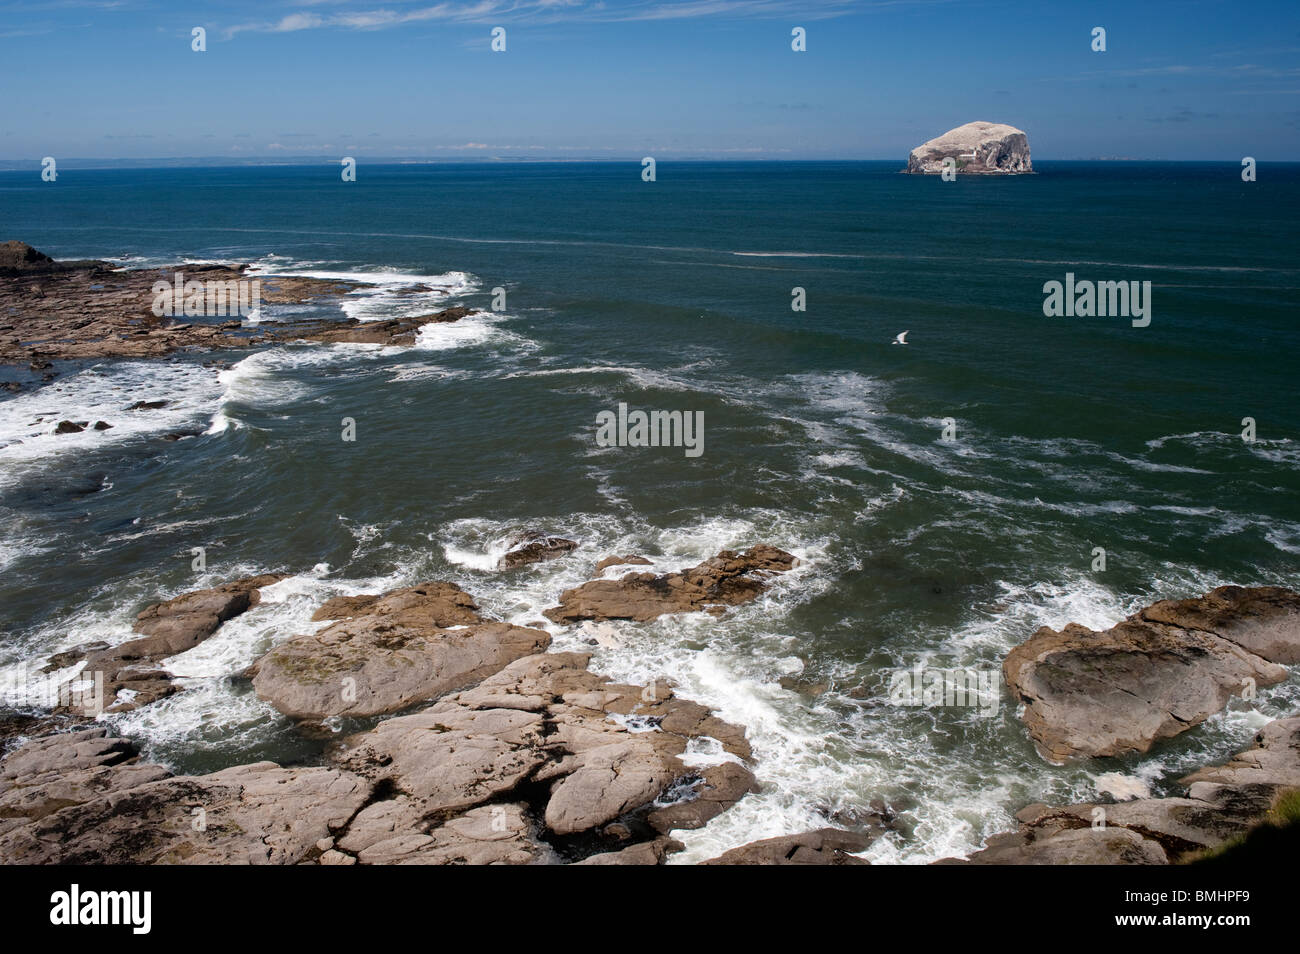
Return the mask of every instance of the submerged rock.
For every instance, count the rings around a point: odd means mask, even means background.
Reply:
[[[1044,627],[1008,655],[1002,667],[1009,690],[1025,705],[1024,721],[1042,756],[1053,761],[1147,751],[1156,742],[1188,730],[1224,708],[1230,698],[1256,686],[1267,686],[1283,681],[1289,673],[1279,663],[1300,660],[1300,594],[1274,587],[1248,589],[1229,585],[1196,599],[1159,602],[1101,633],[1071,623],[1059,632]]]
[[[338,326],[323,325],[304,330],[300,335],[303,339],[327,343],[362,343],[394,346],[414,344],[420,328],[425,324],[454,322],[474,313],[473,309],[457,306],[431,314],[405,318],[371,321],[362,321],[355,319]]]
[[[721,611],[727,606],[743,604],[757,598],[767,587],[770,576],[792,569],[798,562],[794,555],[765,544],[759,544],[739,554],[728,550],[690,569],[671,574],[630,573],[617,580],[594,580],[562,593],[559,606],[544,611],[544,615],[554,622],[566,624],[579,621],[620,619],[647,621],[664,614],[697,611]]]
[[[1033,172],[1027,135],[1022,130],[1003,124],[976,121],[955,128],[913,149],[909,155],[906,172],[914,174],[941,174],[944,170],[944,159],[954,159],[955,172],[962,174],[1016,174]]]

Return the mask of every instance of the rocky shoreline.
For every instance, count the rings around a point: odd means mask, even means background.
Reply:
[[[1148,751],[1156,742],[1194,729],[1236,697],[1251,700],[1257,687],[1279,683],[1290,675],[1283,666],[1300,662],[1300,594],[1282,588],[1222,586],[1198,598],[1156,602],[1102,633],[1072,623],[1059,632],[1045,627],[1008,654],[1003,667],[1009,691],[1024,705],[1023,720],[1041,755],[1059,761]],[[1166,864],[1193,861],[1250,833],[1285,800],[1300,790],[1300,716],[1272,720],[1258,732],[1252,745],[1221,766],[1205,767],[1178,780],[1187,796],[1162,798],[1134,797],[1056,807],[1034,803],[1017,812],[1018,830],[996,836],[967,859],[946,859],[943,863],[1000,864]]]
[[[310,319],[254,324],[238,318],[171,317],[154,315],[155,282],[172,283],[178,270],[195,281],[225,283],[258,280],[261,304],[298,305],[335,300],[362,286],[361,282],[287,276],[249,275],[249,266],[185,263],[166,269],[130,269],[105,261],[57,261],[20,241],[0,242],[0,365],[23,366],[46,381],[57,375],[53,362],[119,358],[160,358],[185,350],[251,349],[291,341],[412,345],[422,324],[457,321],[475,310],[459,306],[416,317],[375,321]],[[413,282],[412,289],[435,291],[431,287]],[[7,382],[7,390],[18,390],[22,382]]]
[[[366,730],[333,740],[320,764],[284,767],[268,762],[240,765],[202,776],[174,776],[167,768],[143,761],[138,746],[101,725],[87,725],[84,705],[25,722],[11,715],[10,751],[0,764],[0,863],[658,864],[681,846],[669,832],[700,827],[757,787],[744,729],[675,694],[670,684],[621,685],[588,670],[589,654],[550,652],[548,633],[485,618],[466,591],[449,582],[434,582],[379,595],[340,597],[325,602],[314,618],[335,621],[319,632],[282,641],[244,673],[259,695],[312,731],[331,715],[392,715]],[[134,624],[141,637],[112,648],[94,643],[53,656],[48,671],[86,664],[71,680],[102,671],[106,711],[134,709],[179,690],[158,663],[209,638],[227,621],[257,605],[259,590],[283,578],[268,573],[148,606]],[[760,545],[743,554],[727,551],[685,573],[704,577],[722,567],[732,587],[712,594],[733,604],[757,598],[778,564],[793,567],[793,555]],[[649,574],[630,574],[622,584],[633,599]],[[705,607],[693,594],[668,612],[688,612]]]
[[[700,827],[758,788],[745,729],[674,693],[667,681],[622,685],[590,671],[588,653],[551,651],[548,632],[489,619],[459,585],[441,580],[380,594],[336,597],[321,605],[312,619],[330,624],[313,634],[286,638],[233,678],[250,680],[256,694],[328,744],[318,764],[286,766],[263,762],[183,777],[142,760],[139,748],[73,705],[42,716],[3,713],[0,736],[9,752],[0,763],[0,863],[661,864],[682,846],[671,833]],[[1273,587],[1222,587],[1200,598],[1153,604],[1106,632],[1042,629],[1006,657],[1008,686],[1024,705],[1024,724],[1046,756],[1094,757],[1099,731],[1141,752],[1171,732],[1149,713],[1192,685],[1209,693],[1188,701],[1199,717],[1174,720],[1186,732],[1226,702],[1214,688],[1241,674],[1276,676],[1248,646],[1276,660],[1300,660],[1300,594]],[[1300,785],[1300,716],[1264,725],[1250,749],[1180,779],[1186,796],[1102,801],[1055,807],[1032,803],[1017,814],[1019,829],[994,837],[970,857],[938,864],[1165,864],[1186,862],[1249,833]],[[52,656],[47,673],[86,663],[71,679],[103,673],[105,712],[129,711],[180,691],[163,667],[166,658],[192,648],[258,603],[260,590],[284,578],[267,573],[153,604],[137,615],[136,638],[116,646],[88,644]],[[751,601],[798,560],[762,543],[743,552],[725,551],[693,568],[657,575],[635,571],[640,556],[606,557],[595,570],[623,565],[619,578],[602,577],[564,593],[547,616],[562,625],[612,619],[644,620],[665,613],[707,612]],[[732,849],[704,864],[853,865],[893,821],[886,807],[839,827],[767,839]],[[321,722],[343,716],[379,718],[369,728],[339,735]],[[572,549],[565,540],[537,559],[563,559]],[[557,538],[530,532],[519,545]]]

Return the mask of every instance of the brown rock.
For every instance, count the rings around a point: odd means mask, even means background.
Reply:
[[[1169,861],[1160,844],[1126,828],[1108,827],[1103,829],[1079,828],[1063,831],[1043,840],[1022,842],[1015,840],[1003,841],[971,856],[969,864],[1086,865],[1164,865]]]
[[[241,614],[260,600],[260,589],[284,578],[284,574],[263,574],[216,587],[184,594],[173,599],[149,606],[138,615],[135,630],[145,635],[115,646],[89,644],[51,657],[45,671],[62,668],[84,657],[86,664],[75,680],[92,680],[100,673],[103,683],[103,706],[105,711],[126,711],[157,700],[176,691],[170,674],[155,667],[162,660],[189,650],[211,636],[223,622]],[[98,715],[90,709],[92,701],[86,700],[74,706],[80,713]],[[118,696],[122,690],[129,690],[135,697]]]
[[[515,536],[509,543],[507,551],[498,561],[498,569],[510,569],[539,562],[557,559],[574,550],[579,544],[575,541],[534,531],[530,531]]]
[[[1300,594],[1280,587],[1245,588],[1236,586],[1220,587],[1201,597],[1179,601],[1161,601],[1140,612],[1141,619],[1189,630],[1203,630],[1235,643],[1244,649],[1271,662],[1287,665],[1300,663]]]
[[[328,619],[344,613],[356,613],[316,633],[295,637],[271,650],[246,670],[258,695],[292,718],[319,719],[342,714],[365,716],[395,712],[481,680],[514,660],[544,650],[550,641],[545,632],[482,619],[467,593],[448,583],[429,583],[365,601],[354,597],[328,603],[320,610]]]
[[[1025,705],[1024,720],[1042,755],[1053,761],[1148,750],[1152,744],[1198,725],[1251,685],[1268,686],[1286,679],[1287,671],[1242,646],[1254,646],[1281,660],[1300,650],[1300,628],[1296,625],[1299,596],[1273,588],[1254,590],[1226,586],[1198,600],[1156,604],[1101,633],[1070,623],[1060,633],[1045,627],[1008,655],[1002,668],[1009,688]]]
[[[703,865],[865,865],[869,863],[854,854],[869,848],[873,839],[868,836],[830,828],[800,834],[761,840],[730,850],[718,857],[702,862]]]
[[[684,844],[671,839],[661,838],[648,842],[644,842],[615,851],[596,854],[574,863],[578,865],[639,865],[650,866],[663,864],[668,853],[683,850]]]
[[[653,561],[637,555],[628,555],[626,556],[610,556],[602,559],[595,566],[595,573],[600,575],[608,566],[623,565],[651,565]]]
[[[740,554],[728,550],[686,571],[658,576],[648,573],[629,574],[618,580],[595,580],[561,594],[560,605],[543,613],[554,622],[570,623],[582,620],[629,619],[639,621],[652,620],[663,614],[703,610],[712,605],[738,605],[755,599],[767,587],[766,578],[790,569],[798,562],[794,556],[771,546],[759,544]]]
[[[1110,804],[1087,803],[1055,808],[1033,803],[1017,813],[1019,830],[992,837],[984,848],[965,861],[976,864],[1161,864],[1184,861],[1253,829],[1276,805],[1279,798],[1300,784],[1300,716],[1269,723],[1256,737],[1254,746],[1239,753],[1223,766],[1204,768],[1179,780],[1189,788],[1188,797],[1142,798]],[[966,863],[960,859],[945,859],[943,863]]]
[[[283,768],[265,761],[203,776],[162,778],[106,792],[46,814],[0,835],[0,863],[15,864],[292,864],[316,855],[315,843],[345,825],[370,796],[370,786],[359,778],[328,768]]]

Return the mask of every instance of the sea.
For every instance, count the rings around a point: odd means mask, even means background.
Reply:
[[[761,542],[787,549],[801,560],[755,602],[726,611],[589,627],[548,625],[555,649],[591,652],[593,669],[622,681],[660,678],[748,730],[760,790],[698,831],[679,832],[685,864],[759,838],[856,823],[886,809],[895,827],[865,853],[873,863],[922,863],[974,851],[1028,803],[1091,800],[1117,776],[1157,794],[1178,792],[1179,775],[1237,751],[1268,720],[1297,711],[1300,679],[1294,677],[1139,755],[1054,766],[1037,754],[1003,685],[971,704],[902,706],[890,694],[899,674],[954,669],[997,675],[1005,653],[1043,626],[1106,627],[1154,600],[1195,596],[1221,584],[1300,586],[1300,405],[1297,401],[1300,164],[1262,163],[1249,183],[1236,163],[1035,162],[1035,175],[944,179],[900,175],[901,162],[660,162],[650,182],[638,162],[361,163],[353,183],[333,164],[63,170],[52,184],[33,171],[0,171],[0,239],[20,239],[57,258],[102,258],[141,268],[192,262],[251,263],[253,274],[337,277],[364,283],[338,300],[259,309],[260,326],[311,316],[372,320],[425,315],[456,304],[479,310],[458,322],[423,325],[413,347],[292,342],[256,350],[58,364],[54,381],[0,397],[0,675],[15,681],[54,652],[91,640],[126,641],[136,612],[160,599],[265,571],[290,574],[203,644],[166,662],[186,691],[105,721],[176,772],[205,772],[265,758],[291,764],[322,759],[321,733],[302,733],[233,676],[278,642],[321,626],[309,618],[324,599],[444,579],[460,584],[494,617],[532,624],[605,555],[642,554],[662,573]],[[703,452],[597,442],[597,417],[620,408],[703,414]],[[1136,281],[1150,318],[1045,315],[1046,284]],[[580,542],[567,558],[506,572],[495,563],[517,530],[538,530]],[[54,434],[62,419],[108,421],[111,430]],[[729,757],[703,746],[696,764]]]

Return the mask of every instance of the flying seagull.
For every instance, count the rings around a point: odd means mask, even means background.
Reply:
[[[907,344],[906,337],[911,331],[905,331],[898,334],[892,343],[894,344],[905,345]]]

